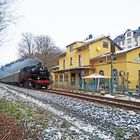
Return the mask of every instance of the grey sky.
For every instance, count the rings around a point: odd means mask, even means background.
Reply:
[[[3,62],[0,62],[0,65],[13,61],[17,58],[17,44],[20,40],[20,34],[23,32],[30,32],[37,35],[38,34],[50,35],[54,41],[56,45],[62,48],[72,42],[78,40],[84,40],[89,34],[93,34],[93,36],[104,35],[109,35],[113,38],[118,35],[125,32],[129,28],[133,30],[137,29],[140,25],[140,0],[19,0],[22,2],[18,2],[18,8],[17,12],[21,17],[17,22],[16,27],[13,27],[13,40],[9,41],[11,51],[9,51],[9,47],[4,47],[0,48],[0,58],[2,57]],[[5,54],[8,56],[6,58]]]

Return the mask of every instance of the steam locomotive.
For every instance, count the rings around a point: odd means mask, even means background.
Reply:
[[[47,90],[48,86],[52,83],[52,81],[50,77],[50,73],[47,68],[43,67],[40,61],[39,63],[35,65],[27,66],[21,69],[17,72],[11,75],[4,77],[0,79],[1,82],[9,84],[18,85],[28,88],[32,88],[36,89],[41,88],[46,88]]]

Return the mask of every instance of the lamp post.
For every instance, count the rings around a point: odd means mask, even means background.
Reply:
[[[113,61],[115,57],[115,55],[113,54],[111,54],[111,64],[110,62],[111,66],[111,93],[113,96],[114,92],[114,79],[113,66]]]
[[[114,79],[113,66],[113,61],[115,58],[115,54],[114,56],[115,50],[115,44],[112,40],[111,43],[111,49],[110,47],[111,51],[111,57],[110,55],[111,59],[110,57],[111,61],[110,63],[111,65],[111,93],[113,96],[114,92]]]

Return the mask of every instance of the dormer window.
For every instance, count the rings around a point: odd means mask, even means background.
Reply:
[[[138,46],[138,37],[135,37],[135,46]]]
[[[108,48],[108,42],[103,42],[103,48]]]
[[[124,43],[126,42],[122,41],[122,45],[126,44]]]
[[[119,42],[116,43],[120,46],[121,43]]]
[[[130,37],[131,36],[131,32],[127,32],[127,37]]]

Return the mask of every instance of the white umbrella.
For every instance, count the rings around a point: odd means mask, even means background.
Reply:
[[[99,74],[90,74],[92,75],[82,77],[82,79],[94,78],[97,79],[110,79],[112,77],[108,76],[104,76]]]
[[[92,78],[93,79],[97,79],[97,89],[99,89],[100,78],[101,79],[110,79],[112,77],[108,76],[104,76],[99,74],[91,74],[91,75],[83,77],[81,78],[84,79],[88,79]]]

